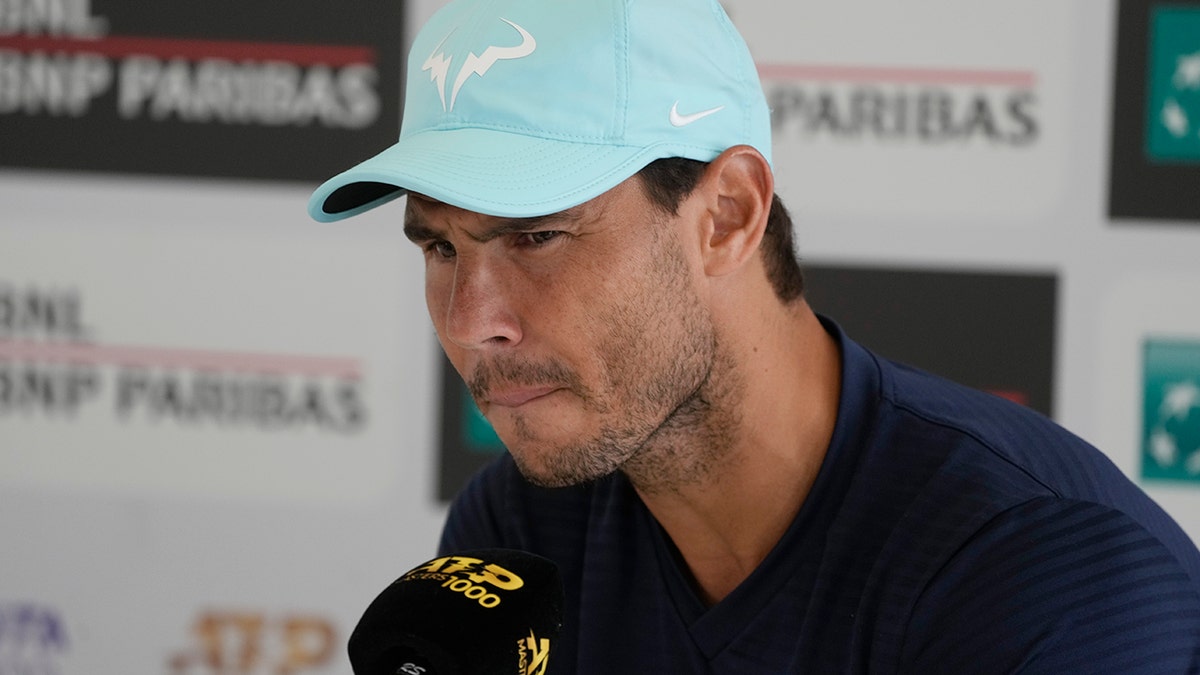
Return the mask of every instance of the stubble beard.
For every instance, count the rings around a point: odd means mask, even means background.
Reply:
[[[607,375],[598,393],[588,389],[578,375],[562,364],[498,363],[480,367],[468,384],[478,399],[493,376],[528,383],[561,385],[580,399],[585,409],[606,420],[595,434],[558,447],[531,449],[543,444],[537,427],[523,415],[514,415],[511,454],[525,478],[542,487],[563,487],[591,482],[621,469],[642,493],[673,491],[710,481],[728,456],[740,421],[734,403],[739,389],[731,357],[722,351],[711,315],[688,283],[688,268],[676,241],[659,247],[658,273],[643,293],[606,315],[598,351]]]
[[[684,334],[692,338],[664,352],[674,357],[654,374],[646,361],[626,351],[622,358],[629,369],[641,369],[639,385],[611,405],[594,405],[590,408],[609,419],[593,436],[538,455],[536,461],[519,451],[512,453],[520,471],[534,484],[545,487],[561,487],[587,483],[622,470],[638,489],[646,493],[678,490],[687,485],[702,483],[711,477],[731,444],[731,438],[737,425],[718,386],[717,372],[726,373],[717,342],[707,322]],[[517,417],[514,425],[517,438],[532,441],[538,433],[525,418]]]

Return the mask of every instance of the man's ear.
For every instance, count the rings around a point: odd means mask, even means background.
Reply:
[[[709,227],[704,233],[703,250],[705,271],[710,276],[720,276],[738,269],[757,252],[764,233],[774,194],[774,180],[770,166],[762,155],[751,146],[739,145],[726,150],[709,164],[699,186],[705,196]]]

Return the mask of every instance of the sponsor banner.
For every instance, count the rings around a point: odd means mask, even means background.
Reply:
[[[317,181],[378,151],[399,136],[403,3],[380,0],[257,0],[251,3],[223,0],[192,4],[137,0],[0,0],[0,131],[4,138],[3,166]]]
[[[1200,2],[1123,1],[1119,2],[1112,113],[1112,131],[1109,212],[1114,218],[1200,220],[1200,200],[1195,197],[1200,180]]]
[[[807,296],[814,309],[836,321],[854,340],[884,356],[1029,406],[1047,416],[1052,415],[1057,309],[1057,276],[1048,273],[991,273],[942,270],[913,270],[809,264],[805,265]]]
[[[813,308],[838,322],[853,339],[882,354],[1028,406],[1047,415],[1052,414],[1056,328],[1057,278],[1054,274],[992,273],[845,267],[807,263],[805,267],[808,299]],[[473,402],[458,374],[444,357],[442,361],[443,402],[438,496],[444,501],[452,499],[476,470],[506,449]]]
[[[301,613],[272,614],[261,611],[235,609],[231,610],[206,610],[197,614],[185,640],[185,645],[167,656],[164,671],[167,675],[299,675],[316,672],[328,672],[344,663],[344,640],[331,619],[317,614]]]
[[[175,232],[166,247],[153,238],[125,239],[115,248],[109,235],[47,232],[34,239],[0,235],[0,435],[0,484],[110,490],[125,493],[361,500],[380,497],[394,480],[399,458],[391,423],[375,420],[394,405],[396,384],[392,366],[399,357],[399,328],[391,312],[387,270],[394,260],[367,238],[338,239],[335,232],[300,231],[281,237],[250,233],[237,237]],[[332,260],[359,269],[354,275],[332,270]],[[270,267],[262,266],[263,250],[273,252]]]
[[[731,15],[751,46],[772,112],[775,164],[779,191],[798,212],[812,215],[951,219],[958,228],[972,222],[1013,224],[1046,215],[1057,203],[1065,175],[1071,107],[1073,4],[1022,0],[983,7],[942,0],[891,5],[801,1],[781,4],[758,0],[730,2]]]

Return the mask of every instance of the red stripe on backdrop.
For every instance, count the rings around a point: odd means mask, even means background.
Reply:
[[[987,390],[989,393],[1022,405],[1029,405],[1029,397],[1025,392],[1013,390]]]
[[[31,362],[57,362],[96,365],[110,365],[130,367],[175,368],[296,375],[329,376],[352,379],[360,379],[362,370],[359,360],[351,358],[167,348],[136,346],[108,346],[85,343],[55,343],[23,340],[0,340],[0,360],[13,360]]]
[[[1033,71],[1013,70],[926,68],[850,65],[760,63],[757,68],[761,78],[775,80],[809,80],[839,82],[873,83],[925,84],[1003,86],[1010,86],[1030,88],[1036,84],[1036,75]]]
[[[224,59],[232,61],[282,61],[304,66],[320,64],[334,66],[376,63],[375,48],[363,46],[325,45],[194,39],[111,36],[93,40],[49,37],[9,36],[0,38],[0,49],[9,49],[24,53],[40,52],[47,53],[92,54],[114,58],[143,55],[165,60],[177,58],[193,61],[204,59]]]

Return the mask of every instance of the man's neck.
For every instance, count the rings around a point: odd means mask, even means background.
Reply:
[[[798,512],[812,486],[832,436],[840,387],[840,356],[836,344],[805,305],[786,321],[753,344],[735,343],[737,372],[721,373],[738,384],[711,398],[705,424],[698,425],[690,436],[678,428],[657,441],[643,457],[624,468],[643,501],[673,541],[694,580],[697,593],[709,605],[719,602],[751,574],[778,542]]]

